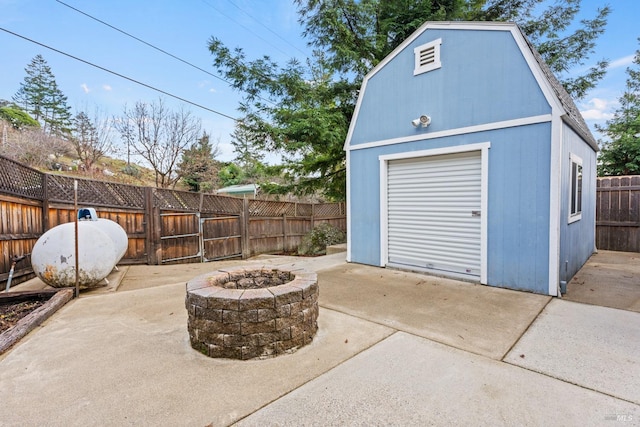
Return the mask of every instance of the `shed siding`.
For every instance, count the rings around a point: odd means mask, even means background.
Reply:
[[[548,285],[549,223],[549,186],[551,122],[533,125],[384,146],[362,150],[350,151],[350,187],[351,261],[380,266],[380,176],[378,156],[388,154],[487,142],[492,143],[489,152],[489,177],[488,212],[481,213],[488,216],[488,284],[545,293]]]
[[[463,31],[439,29],[428,29],[369,79],[361,103],[350,144],[354,145],[393,138],[414,136],[424,132],[434,132],[547,114],[551,113],[551,109],[515,41],[510,31]],[[443,67],[413,77],[414,61],[413,48],[438,38],[442,38],[441,60]],[[432,123],[428,129],[414,128],[409,122],[423,113],[432,116]]]
[[[560,252],[560,279],[568,282],[591,256],[595,248],[595,216],[596,194],[596,154],[590,146],[567,125],[563,123],[562,177],[561,182],[562,190],[560,223],[561,227]],[[583,184],[582,215],[581,219],[570,224],[568,223],[569,211],[571,163],[570,154],[578,155],[583,160]]]

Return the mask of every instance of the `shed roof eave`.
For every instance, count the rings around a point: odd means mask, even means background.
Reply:
[[[563,123],[565,123],[575,132],[596,152],[601,151],[597,142],[590,133],[586,133],[582,128],[582,127],[577,125],[575,121],[567,113],[561,116]]]

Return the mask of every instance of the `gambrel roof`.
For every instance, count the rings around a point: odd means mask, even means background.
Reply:
[[[554,75],[539,53],[527,38],[517,24],[508,22],[426,22],[391,53],[371,70],[364,78],[354,116],[357,117],[360,113],[360,105],[369,81],[390,62],[401,53],[425,32],[430,29],[437,30],[448,30],[495,31],[510,32],[516,43],[544,96],[555,116],[559,117],[596,151],[598,150],[598,145],[580,112],[572,98]],[[356,121],[352,120],[345,144],[345,149],[349,149]]]
[[[555,76],[542,57],[529,40],[516,25],[523,37],[546,78],[549,82],[555,94],[566,112],[565,120],[581,137],[585,139],[594,150],[598,151],[598,144],[590,131],[584,119],[572,98]]]

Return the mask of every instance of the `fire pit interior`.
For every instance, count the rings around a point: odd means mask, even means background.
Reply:
[[[196,277],[187,283],[186,306],[188,313],[188,330],[192,347],[210,357],[242,359],[267,358],[295,351],[311,342],[317,330],[318,304],[317,274],[302,270],[282,268],[275,269],[258,266],[245,266],[228,269],[223,269]]]

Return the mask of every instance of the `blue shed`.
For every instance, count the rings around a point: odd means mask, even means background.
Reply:
[[[427,22],[365,76],[345,144],[347,167],[348,262],[423,271],[495,286],[557,296],[563,283],[569,281],[595,251],[596,142],[572,100],[516,24],[509,23],[451,22]]]

